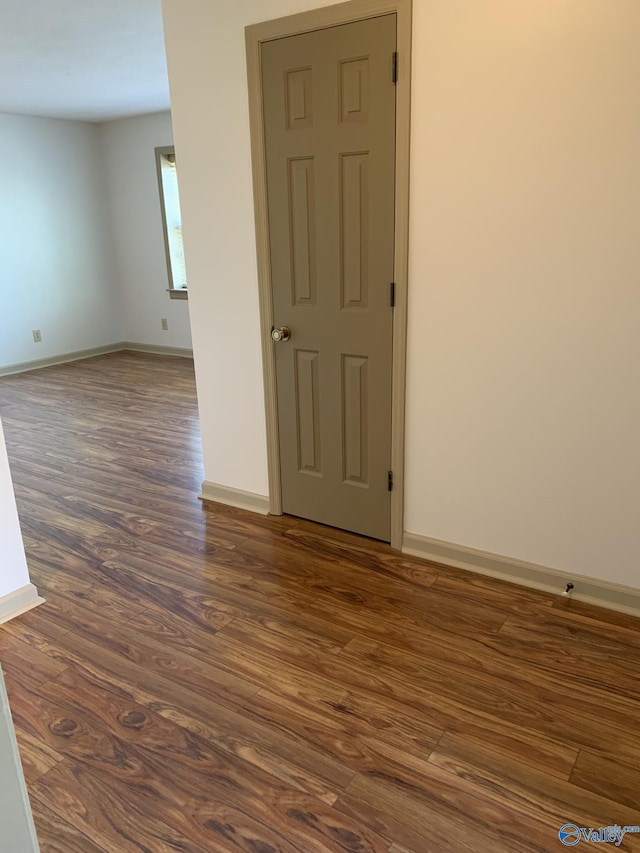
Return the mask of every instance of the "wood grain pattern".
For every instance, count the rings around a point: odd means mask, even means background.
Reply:
[[[486,746],[459,736],[446,733],[428,760],[441,769],[452,773],[466,785],[472,783],[474,790],[481,789],[504,811],[505,816],[520,812],[530,815],[542,829],[546,824],[551,835],[555,828],[570,820],[581,826],[609,826],[612,812],[620,816],[619,824],[634,825],[637,821],[637,811],[622,804],[613,802],[583,789],[577,790],[570,782],[550,778],[544,774],[497,754]],[[629,849],[639,850],[639,838],[628,845]]]
[[[570,777],[571,782],[593,793],[612,799],[629,807],[637,812],[640,795],[640,770],[636,767],[619,760],[614,760],[586,751],[581,751],[579,755]]]
[[[85,835],[76,830],[70,823],[48,808],[32,795],[31,801],[34,820],[38,830],[40,845],[40,853],[103,853],[104,848],[96,845]]]
[[[16,735],[26,783],[30,783],[35,781],[63,760],[63,756],[41,739],[33,736],[19,727],[16,727]]]
[[[638,824],[640,624],[633,619],[398,554],[379,543],[293,518],[267,518],[197,500],[202,474],[192,364],[182,359],[122,353],[0,379],[0,405],[31,573],[48,602],[0,629],[0,652],[43,853],[165,853],[372,851],[376,853],[544,853],[559,850],[558,828],[568,820],[589,825]],[[627,836],[620,850],[639,850],[640,837]]]

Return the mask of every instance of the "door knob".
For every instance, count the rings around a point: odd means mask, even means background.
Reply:
[[[273,328],[271,334],[272,340],[277,343],[280,342],[286,342],[290,340],[291,336],[291,332],[289,328],[285,326],[278,328]]]

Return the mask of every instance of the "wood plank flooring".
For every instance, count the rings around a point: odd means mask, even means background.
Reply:
[[[0,404],[31,573],[47,603],[0,629],[0,654],[43,853],[238,853],[325,853],[483,853],[559,851],[558,829],[568,822],[588,827],[640,824],[640,621],[403,556],[383,545],[292,518],[265,518],[196,500],[203,477],[192,363],[186,360],[121,353],[0,379]],[[628,834],[618,850],[640,850],[640,835]]]

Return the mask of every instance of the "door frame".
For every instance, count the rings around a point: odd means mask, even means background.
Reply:
[[[401,551],[404,525],[404,470],[409,227],[412,11],[412,0],[350,0],[346,2],[248,26],[245,30],[257,257],[266,424],[270,515],[282,515],[282,503],[276,381],[276,359],[271,334],[273,326],[273,305],[267,196],[267,177],[263,111],[261,53],[263,43],[273,40],[389,14],[397,15],[397,43],[399,56],[397,90],[396,142],[396,193],[394,261],[396,294],[393,318],[391,467],[395,479],[391,496],[391,546]]]

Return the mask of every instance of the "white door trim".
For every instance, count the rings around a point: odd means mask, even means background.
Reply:
[[[261,63],[261,47],[263,42],[388,14],[397,14],[399,73],[397,89],[396,159],[395,264],[396,300],[393,323],[392,455],[394,486],[391,496],[391,546],[398,550],[402,549],[404,505],[404,459],[409,225],[409,197],[412,0],[351,0],[343,3],[250,26],[245,31],[246,41],[256,236],[266,418],[270,514],[282,515],[282,506],[278,425],[275,352],[270,334],[273,324],[273,308],[267,199],[267,180],[264,132]]]

